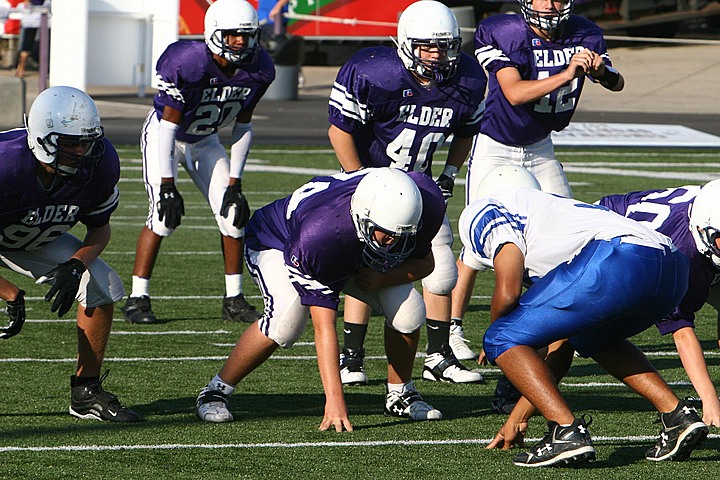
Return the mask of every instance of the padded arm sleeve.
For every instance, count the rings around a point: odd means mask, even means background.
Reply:
[[[175,147],[175,135],[179,125],[173,123],[166,120],[160,120],[158,131],[158,154],[160,166],[160,174],[162,178],[174,178],[176,173],[176,168],[174,155]]]
[[[235,122],[232,133],[232,142],[230,160],[230,177],[235,178],[242,178],[242,174],[245,166],[252,139],[252,122],[245,123]]]

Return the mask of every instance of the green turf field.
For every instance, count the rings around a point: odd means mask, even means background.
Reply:
[[[502,479],[506,478],[661,479],[712,478],[720,474],[720,439],[717,428],[687,462],[654,464],[643,459],[659,431],[652,407],[590,362],[578,358],[560,388],[576,412],[593,415],[592,429],[598,460],[581,469],[523,469],[512,465],[513,452],[484,449],[503,421],[488,405],[500,370],[482,366],[486,385],[447,385],[421,380],[422,358],[415,362],[416,385],[426,399],[445,414],[442,422],[415,423],[383,417],[385,364],[382,347],[382,319],[373,316],[366,344],[369,386],[345,388],[354,433],[318,432],[324,400],[316,364],[311,326],[294,348],[280,351],[238,386],[230,407],[237,421],[229,424],[203,424],[193,414],[197,392],[218,370],[245,326],[219,321],[224,285],[219,235],[208,206],[183,172],[178,186],[185,199],[186,215],[177,233],[164,242],[151,285],[153,308],[162,323],[145,327],[124,322],[118,308],[104,366],[112,371],[104,385],[147,419],[141,424],[123,425],[77,420],[68,414],[70,375],[74,372],[75,340],[74,310],[59,321],[42,300],[47,288],[7,271],[1,273],[27,291],[28,320],[21,334],[0,344],[0,453],[0,478],[136,479],[325,478]],[[606,194],[705,182],[720,177],[720,152],[713,150],[562,149],[559,153],[577,198],[591,202]],[[337,163],[329,149],[253,148],[242,186],[253,210],[289,193],[315,175],[337,171]],[[146,216],[146,198],[141,180],[140,153],[135,147],[118,149],[122,159],[121,202],[112,219],[113,239],[102,257],[116,269],[129,289],[136,238]],[[661,338],[653,328],[634,339],[681,396],[694,395],[670,338]],[[492,273],[481,273],[464,330],[477,350],[487,323]],[[715,313],[707,307],[700,312],[697,325],[713,379],[720,380],[720,364]],[[458,184],[448,212],[454,225],[463,207],[463,186]],[[528,432],[529,441],[543,436],[544,421],[534,417]],[[245,291],[250,301],[261,308],[258,290],[246,276]],[[424,353],[424,328],[420,352]]]

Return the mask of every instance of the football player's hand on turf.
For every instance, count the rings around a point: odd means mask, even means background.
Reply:
[[[327,431],[334,427],[337,433],[345,431],[351,432],[353,431],[353,427],[348,417],[344,401],[335,403],[330,400],[327,400],[325,406],[325,411],[323,420],[319,428],[322,431]]]
[[[706,425],[711,426],[720,427],[720,409],[717,408],[719,402],[714,402],[712,398],[711,401],[705,402],[704,400],[702,403],[702,420]]]
[[[516,446],[525,447],[524,439],[528,426],[527,420],[525,420],[514,422],[511,416],[500,429],[493,440],[488,444],[487,449],[501,449],[506,450]]]
[[[25,292],[20,289],[15,300],[7,301],[7,305],[6,312],[9,318],[9,323],[7,327],[0,328],[0,339],[8,339],[20,333],[25,321],[26,317],[24,297]]]
[[[481,365],[486,365],[489,363],[488,362],[484,349],[481,349],[481,350],[478,357],[478,364]]]

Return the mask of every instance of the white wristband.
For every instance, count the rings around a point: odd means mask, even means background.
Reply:
[[[457,167],[450,165],[446,165],[443,170],[442,175],[446,175],[454,180],[456,177],[459,171]]]

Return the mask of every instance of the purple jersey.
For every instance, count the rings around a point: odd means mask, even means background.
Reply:
[[[242,112],[252,111],[275,77],[275,69],[269,54],[260,48],[256,62],[238,69],[234,76],[228,78],[213,59],[212,54],[204,42],[192,41],[178,41],[168,46],[157,62],[156,74],[159,85],[154,101],[154,105],[158,118],[162,117],[163,110],[166,105],[182,112],[182,119],[176,134],[176,140],[194,143],[228,125]]]
[[[423,87],[405,67],[394,48],[386,47],[371,47],[359,51],[348,60],[339,71],[332,90],[329,103],[329,122],[353,136],[361,160],[365,166],[376,167],[389,166],[407,171],[421,171],[430,175],[433,154],[451,134],[470,138],[479,131],[484,105],[483,100],[487,81],[483,71],[469,55],[461,54],[457,73],[447,81],[429,88]]]
[[[364,245],[358,237],[350,212],[350,200],[360,181],[369,170],[363,170],[349,174],[342,173],[331,176],[314,178],[287,197],[276,201],[256,211],[245,228],[245,244],[247,248],[258,251],[273,249],[282,251],[294,286],[300,295],[302,304],[337,309],[340,292],[349,278],[363,265],[362,254]],[[421,173],[411,172],[410,176],[417,184],[421,193],[423,202],[422,224],[417,236],[416,247],[410,257],[420,258],[426,256],[431,250],[431,242],[441,226],[445,212],[445,204],[439,188],[429,177]]]
[[[117,188],[120,173],[119,158],[111,143],[104,138],[105,153],[91,181],[85,186],[76,186],[64,183],[49,192],[42,188],[36,175],[37,161],[28,146],[26,129],[16,129],[0,133],[0,228],[0,251],[35,250],[53,241],[80,222],[89,227],[95,227],[108,224],[111,213],[117,208],[119,196]]]
[[[598,203],[633,220],[640,222],[671,238],[676,247],[686,255],[690,261],[689,285],[686,294],[680,303],[667,317],[657,324],[661,334],[671,333],[681,328],[694,326],[695,312],[701,309],[706,300],[715,277],[720,273],[709,258],[698,251],[689,226],[689,208],[700,190],[700,186],[686,186],[675,188],[629,193],[625,195],[614,195],[603,197]]]
[[[521,15],[494,15],[480,22],[475,33],[475,56],[488,75],[488,92],[486,102],[486,110],[481,127],[482,133],[503,144],[513,146],[525,146],[533,144],[547,137],[551,131],[560,131],[568,125],[576,109],[584,83],[584,77],[577,78],[537,101],[513,107],[505,97],[495,77],[497,71],[505,67],[517,67],[522,80],[540,80],[556,74],[567,68],[573,55],[585,48],[600,54],[607,66],[611,65],[602,31],[598,26],[586,18],[572,15],[564,25],[561,37],[552,42],[544,40],[536,35]]]

